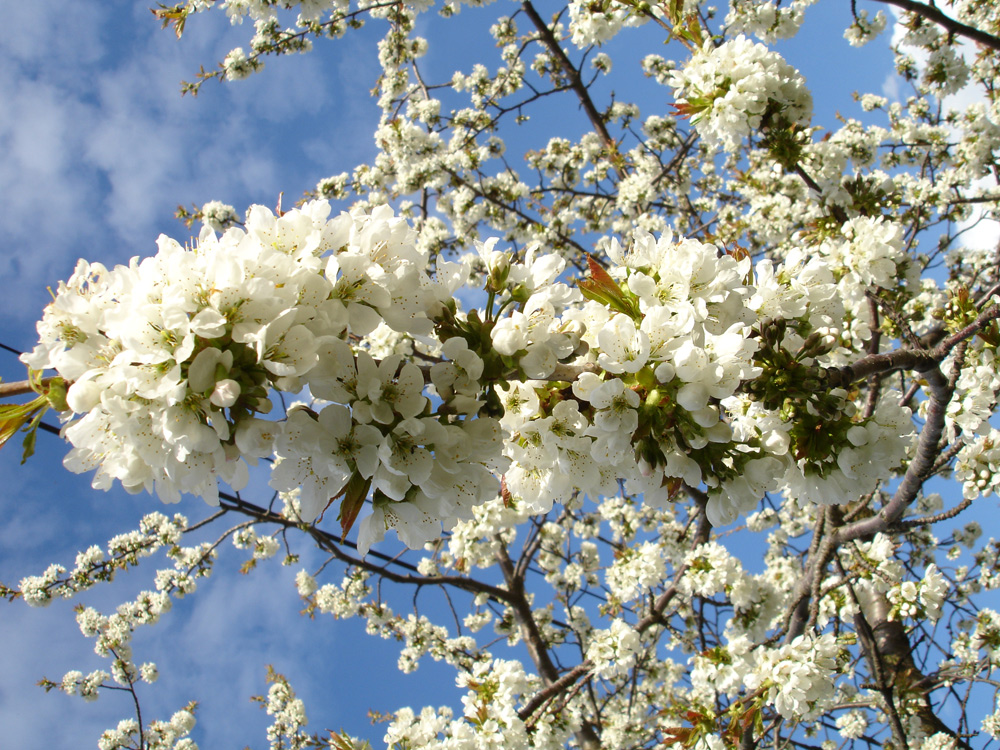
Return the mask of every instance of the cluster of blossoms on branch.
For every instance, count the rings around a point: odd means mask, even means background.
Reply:
[[[285,492],[301,487],[300,518],[308,524],[340,498],[339,518],[346,533],[371,491],[375,510],[360,527],[363,551],[393,527],[413,549],[436,537],[501,490],[527,512],[543,513],[579,491],[597,499],[618,493],[619,481],[653,505],[667,504],[683,486],[707,486],[709,520],[723,526],[779,488],[800,500],[839,504],[871,491],[905,458],[912,432],[909,411],[889,389],[872,415],[858,414],[843,388],[824,387],[823,368],[843,363],[872,336],[864,293],[891,284],[904,264],[898,230],[885,220],[854,219],[812,253],[791,253],[781,265],[725,253],[712,244],[637,230],[625,242],[610,241],[608,271],[591,259],[589,278],[565,284],[565,261],[532,245],[519,257],[481,242],[478,261],[486,270],[486,307],[463,312],[452,296],[468,283],[472,263],[439,260],[432,275],[407,223],[386,207],[329,218],[329,203],[316,200],[278,216],[259,206],[250,209],[244,228],[203,232],[191,249],[161,236],[157,256],[110,270],[82,261],[39,323],[40,343],[24,360],[33,369],[54,368],[69,385],[65,402],[74,416],[63,431],[74,447],[64,462],[73,471],[97,470],[93,485],[106,489],[115,478],[128,490],[153,489],[168,503],[189,491],[217,504],[219,480],[242,490],[251,464],[275,454],[270,486]],[[358,344],[382,326],[414,342],[427,365],[385,351],[378,361]],[[307,386],[316,406],[293,406],[282,420],[263,418],[271,409],[270,391],[299,393]]]
[[[706,41],[703,49],[694,55],[689,63],[671,77],[670,84],[676,91],[676,110],[689,117],[707,145],[720,145],[727,151],[736,151],[750,135],[776,129],[810,125],[812,113],[812,99],[803,77],[776,52],[743,36],[739,36],[718,46],[711,41]]]
[[[137,687],[158,681],[159,671],[154,662],[137,663],[133,653],[133,637],[137,628],[154,625],[172,608],[172,598],[181,598],[195,591],[198,579],[211,574],[215,554],[214,545],[202,544],[186,547],[179,544],[188,526],[187,518],[179,514],[169,518],[160,513],[152,513],[143,517],[136,531],[111,538],[105,550],[95,545],[78,555],[72,571],[57,565],[50,566],[41,576],[30,576],[20,582],[20,594],[31,606],[48,606],[57,598],[70,599],[98,584],[113,581],[117,573],[136,567],[142,559],[163,551],[172,564],[156,573],[155,590],[142,590],[132,600],[119,605],[114,613],[106,616],[91,606],[76,606],[76,621],[82,634],[94,640],[94,653],[110,661],[109,671],[97,669],[85,674],[78,670],[70,670],[58,681],[44,679],[38,684],[47,691],[55,689],[88,702],[96,701],[103,690],[127,691],[137,700]],[[197,750],[197,745],[189,736],[195,725],[195,703],[173,713],[169,720],[155,720],[144,725],[140,718],[122,720],[115,728],[105,731],[97,742],[100,750],[139,748],[143,750]]]
[[[65,464],[76,472],[97,468],[94,486],[107,488],[115,478],[131,491],[154,489],[164,501],[175,502],[188,491],[217,504],[219,479],[240,490],[248,480],[247,464],[280,451],[273,482],[279,490],[303,485],[302,519],[311,522],[353,477],[400,502],[416,480],[430,493],[430,458],[414,452],[418,442],[440,446],[435,498],[465,493],[475,502],[484,499],[482,462],[497,453],[499,428],[494,420],[476,420],[467,403],[435,433],[424,416],[423,375],[417,367],[392,356],[376,365],[367,353],[354,356],[343,340],[365,336],[382,324],[412,336],[425,336],[433,330],[429,315],[439,316],[463,281],[461,265],[441,263],[434,281],[423,270],[425,260],[413,245],[411,230],[387,209],[327,219],[329,204],[322,200],[278,217],[263,208],[252,209],[244,226],[218,236],[207,230],[191,250],[163,236],[156,257],[110,270],[81,261],[72,279],[61,287],[40,326],[41,342],[25,360],[34,369],[53,367],[71,384],[65,397],[69,410],[85,416],[64,428],[74,448]],[[260,418],[271,410],[270,389],[294,393],[309,384],[314,396],[353,405],[325,407],[320,413],[294,410],[284,424]]]

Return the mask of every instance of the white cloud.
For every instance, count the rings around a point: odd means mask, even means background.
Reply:
[[[7,300],[13,310],[21,310],[30,297],[23,292],[29,288],[44,290],[44,282],[52,283],[51,274],[72,267],[68,262],[61,263],[49,253],[38,252],[42,247],[65,248],[68,237],[85,238],[94,236],[99,225],[94,219],[93,176],[74,168],[75,155],[83,148],[83,134],[78,125],[87,119],[86,109],[53,84],[13,78],[9,68],[0,73],[0,97],[6,104],[0,111],[0,149],[5,156],[0,161],[0,194],[4,195],[4,205],[0,215],[0,231],[6,239],[0,256],[0,281],[8,292]],[[42,305],[40,300],[27,313],[28,319],[37,315]]]
[[[0,46],[6,59],[22,63],[43,65],[57,78],[61,72],[69,74],[74,66],[93,63],[103,55],[101,37],[114,10],[103,4],[82,4],[73,0],[47,0],[43,2],[19,3],[4,3],[0,10],[0,20],[7,32],[0,39]]]
[[[892,102],[900,102],[900,78],[896,73],[891,73],[886,76],[881,88],[883,96],[887,97]]]

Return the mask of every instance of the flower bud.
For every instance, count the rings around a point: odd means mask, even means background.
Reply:
[[[232,406],[239,397],[241,390],[240,386],[235,380],[229,379],[225,379],[217,382],[210,398],[211,403],[221,408],[227,408]]]

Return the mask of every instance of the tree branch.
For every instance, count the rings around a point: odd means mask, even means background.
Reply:
[[[518,619],[523,639],[535,666],[546,685],[550,686],[560,681],[559,673],[550,656],[548,648],[535,620],[524,589],[524,579],[516,574],[516,570],[501,539],[497,536],[494,540],[498,543],[495,555],[503,575],[510,597],[508,601]],[[598,750],[601,745],[600,740],[591,724],[584,720],[576,735],[581,747],[585,750]],[[525,716],[531,716],[529,711]]]
[[[593,666],[591,660],[585,660],[535,694],[518,713],[519,718],[526,720],[552,697],[569,688],[580,679],[589,673]]]
[[[905,511],[915,500],[925,480],[931,473],[939,452],[939,447],[945,424],[946,408],[953,391],[953,385],[946,380],[938,367],[924,371],[929,387],[929,401],[925,425],[920,434],[914,455],[894,495],[874,516],[828,530],[817,555],[812,557],[792,596],[793,610],[785,640],[789,642],[804,632],[807,622],[808,605],[813,588],[813,582],[822,572],[834,551],[846,542],[872,536],[881,531],[885,531],[898,522]],[[910,349],[891,354],[911,353]]]
[[[935,7],[911,0],[874,0],[885,4],[892,5],[915,14],[940,25],[953,34],[966,37],[978,43],[995,50],[1000,51],[1000,38],[951,18]]]
[[[388,570],[387,568],[347,554],[341,548],[344,543],[336,536],[315,526],[309,526],[303,529],[324,549],[344,562],[384,577],[394,582],[419,585],[448,585],[477,594],[482,593],[497,601],[510,602],[510,596],[508,592],[500,588],[469,578],[458,576],[440,576],[404,575]],[[302,522],[296,522],[271,511],[228,494],[220,492],[220,505],[224,508],[244,514],[263,522],[273,523],[288,528],[303,528]],[[382,559],[387,563],[405,567],[416,572],[416,567],[374,551],[369,551],[369,555]]]
[[[920,434],[914,455],[899,486],[891,499],[876,515],[839,528],[834,533],[835,546],[886,530],[900,519],[906,509],[916,498],[925,480],[930,474],[939,453],[939,447],[944,428],[947,405],[953,390],[937,367],[924,373],[930,387],[930,394],[925,425]]]
[[[890,352],[866,355],[853,364],[837,368],[829,368],[824,371],[830,387],[842,387],[877,374],[884,374],[897,370],[912,370],[918,372],[925,372],[936,368],[940,360],[930,353],[911,349],[900,349]]]
[[[593,102],[587,87],[583,84],[579,71],[566,54],[558,40],[531,3],[526,1],[522,3],[522,7],[538,31],[541,40],[564,73],[570,80],[571,87],[576,94],[584,111],[601,140],[610,155],[617,152],[617,144],[608,131],[604,121]],[[626,173],[619,167],[614,167],[619,177],[624,177]]]

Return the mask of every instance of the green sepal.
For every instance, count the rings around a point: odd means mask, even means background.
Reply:
[[[49,380],[47,385],[43,391],[39,391],[47,400],[50,406],[57,411],[63,412],[69,410],[67,402],[67,387],[65,381],[60,377],[54,377]]]

